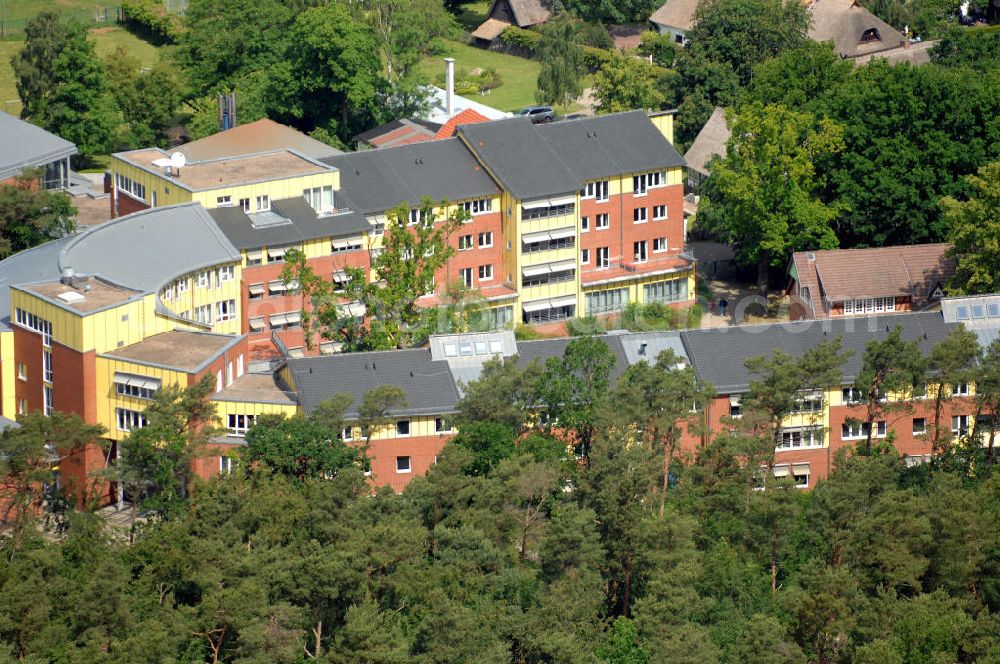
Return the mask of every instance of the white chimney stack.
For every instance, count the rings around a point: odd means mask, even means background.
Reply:
[[[447,117],[452,117],[454,110],[454,58],[448,57],[444,59],[446,64],[446,97],[445,102]]]

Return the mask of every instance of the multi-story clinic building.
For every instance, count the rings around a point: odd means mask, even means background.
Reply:
[[[348,265],[368,270],[385,232],[387,212],[402,203],[417,205],[424,197],[467,209],[472,217],[448,239],[456,251],[435,280],[440,291],[457,278],[483,295],[494,327],[505,330],[517,322],[548,326],[577,315],[614,313],[630,302],[661,302],[684,307],[694,300],[694,262],[683,253],[682,160],[672,145],[672,115],[633,112],[541,126],[518,119],[460,127],[456,138],[360,153],[316,155],[311,144],[179,162],[156,148],[114,154],[108,184],[113,221],[22,253],[0,263],[0,305],[5,326],[0,332],[0,415],[11,417],[31,411],[73,411],[89,422],[104,424],[111,447],[106,456],[97,445],[60,463],[64,482],[80,493],[91,472],[113,461],[116,443],[145,422],[142,413],[151,396],[165,384],[188,384],[212,375],[222,418],[232,437],[217,442],[235,446],[255,416],[264,413],[294,413],[303,408],[289,360],[307,354],[300,323],[301,297],[287,289],[280,276],[286,251],[301,250],[315,271],[338,283]],[[223,446],[220,456],[199,461],[205,473],[228,465]],[[444,441],[435,427],[427,456]],[[346,309],[364,315],[357,303],[343,302]],[[322,343],[321,353],[335,353],[333,344]],[[429,294],[423,304],[434,307],[438,297]],[[394,476],[375,479],[401,487]],[[376,439],[397,437],[389,430]]]

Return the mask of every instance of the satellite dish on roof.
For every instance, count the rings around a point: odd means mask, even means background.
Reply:
[[[171,165],[174,169],[178,169],[183,168],[186,164],[186,156],[181,152],[173,152],[170,158]]]

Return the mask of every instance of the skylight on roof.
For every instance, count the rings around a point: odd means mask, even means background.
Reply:
[[[254,228],[265,228],[283,225],[290,225],[291,221],[272,210],[254,213],[248,215]]]
[[[975,319],[980,319],[985,318],[986,314],[984,305],[980,304],[973,304],[971,308],[972,318]]]
[[[956,306],[956,320],[969,320],[969,310],[968,306],[964,305]]]
[[[991,318],[995,318],[1000,317],[1000,303],[991,303],[987,305],[988,315]]]

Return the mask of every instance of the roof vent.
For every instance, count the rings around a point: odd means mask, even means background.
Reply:
[[[807,260],[811,261],[815,261],[815,253],[813,252],[808,252],[806,256],[807,256]]]
[[[85,300],[85,296],[76,291],[68,291],[58,295],[58,299],[68,304],[73,304],[81,302]]]

